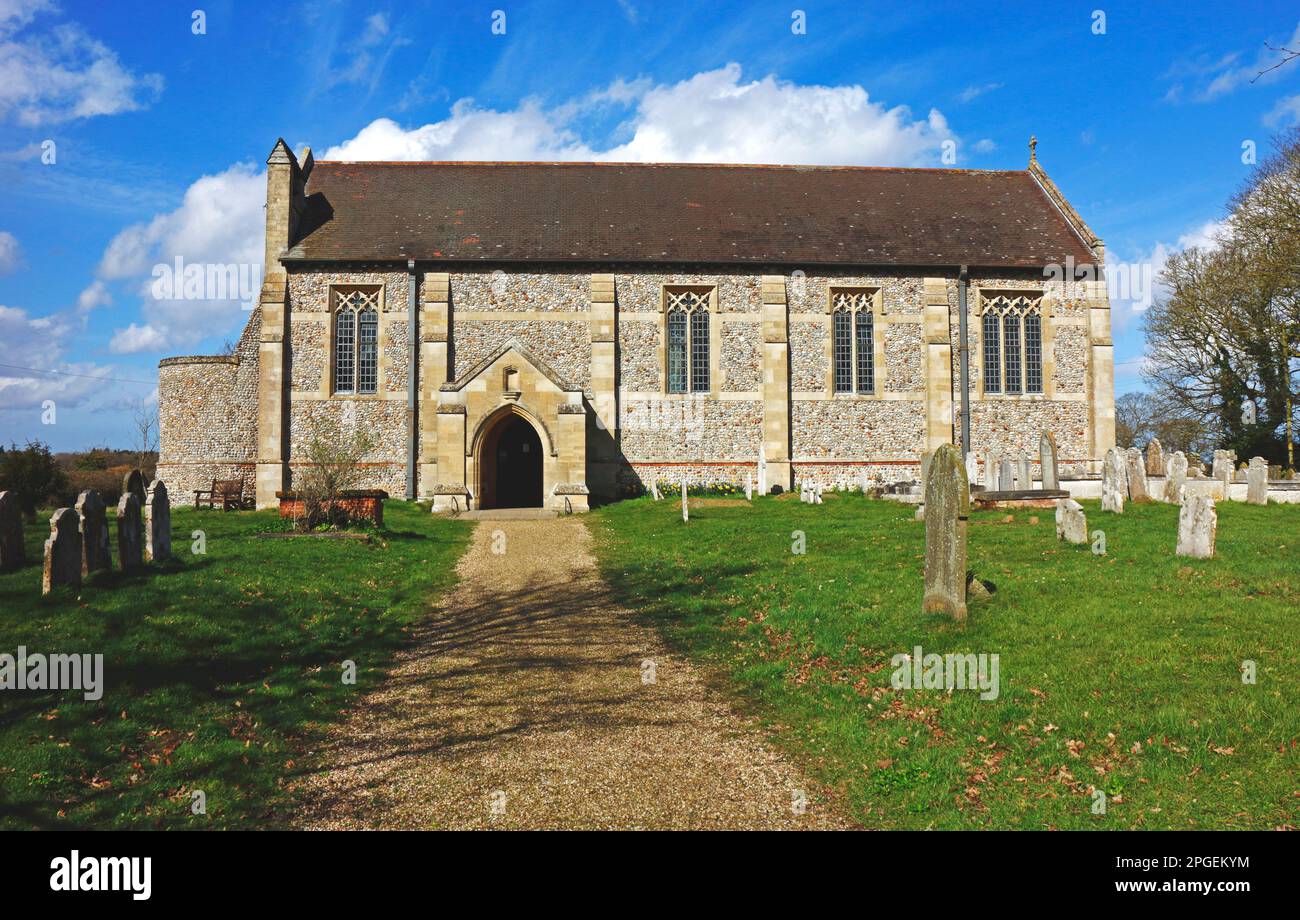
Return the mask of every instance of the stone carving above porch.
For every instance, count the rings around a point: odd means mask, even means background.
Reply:
[[[500,389],[503,395],[508,394],[515,398],[527,392],[527,385],[517,366],[511,359],[526,362],[558,391],[566,393],[577,393],[580,400],[582,391],[581,387],[561,377],[553,368],[517,339],[512,338],[456,379],[440,386],[440,392],[459,392],[475,381],[487,376],[489,389],[493,384],[491,370],[505,359],[506,363],[501,369]],[[507,370],[512,372],[508,381],[504,375]]]

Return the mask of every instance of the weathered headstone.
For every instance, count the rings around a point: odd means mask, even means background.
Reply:
[[[124,571],[138,567],[143,564],[144,544],[144,536],[141,505],[134,492],[128,491],[123,493],[118,503],[116,524],[119,564]]]
[[[1129,498],[1134,501],[1144,501],[1150,499],[1150,494],[1146,471],[1145,459],[1141,451],[1135,447],[1131,447],[1125,452],[1127,484]]]
[[[922,454],[921,459],[921,493],[924,497],[929,469],[930,464],[934,453],[927,451]]]
[[[22,513],[16,490],[0,491],[0,571],[14,570],[22,566],[25,560]]]
[[[686,476],[682,475],[680,486],[681,492],[681,507],[682,517],[684,522],[689,520],[688,491],[688,486]]]
[[[1016,472],[1016,488],[1022,490],[1032,490],[1033,484],[1031,461],[1026,457],[1017,461]]]
[[[819,484],[816,488],[816,504],[823,504],[823,486]]]
[[[655,502],[660,501],[662,497],[657,487],[657,480],[651,480],[651,493]]]
[[[924,612],[946,614],[959,621],[966,619],[966,571],[967,557],[966,534],[969,511],[969,486],[958,449],[951,445],[945,445],[936,451],[931,462],[925,497],[925,528],[926,534]]]
[[[1088,540],[1086,516],[1081,505],[1073,499],[1057,499],[1056,506],[1056,526],[1057,538],[1073,544],[1085,544]]]
[[[1247,503],[1258,505],[1267,505],[1268,483],[1268,468],[1267,461],[1262,457],[1257,456],[1250,460],[1247,470]]]
[[[82,580],[82,559],[80,517],[74,508],[63,508],[55,511],[50,520],[50,536],[44,544],[44,566],[42,588],[43,594],[48,594],[55,585],[80,587]]]
[[[745,496],[747,501],[752,500],[753,482],[752,474],[747,471],[745,486]]]
[[[146,498],[147,485],[142,472],[138,469],[133,469],[123,476],[122,494],[130,493],[135,494],[142,509]]]
[[[763,451],[762,445],[760,443],[757,468],[758,488],[759,494],[765,496],[769,494],[767,469],[767,463]]]
[[[1112,447],[1107,451],[1103,466],[1102,493],[1102,510],[1117,513],[1123,513],[1125,498],[1127,493],[1126,472],[1126,463],[1118,448]]]
[[[110,539],[105,506],[98,492],[93,489],[81,492],[75,506],[78,515],[81,534],[82,568],[83,577],[95,571],[111,569]]]
[[[1230,496],[1230,486],[1235,468],[1236,455],[1235,451],[1221,450],[1214,450],[1211,471],[1212,478],[1219,482],[1220,486],[1222,499],[1227,500]]]
[[[1176,555],[1200,558],[1208,558],[1214,556],[1217,526],[1217,515],[1214,499],[1208,495],[1193,494],[1186,496],[1180,511]]]
[[[1002,459],[999,464],[998,477],[998,491],[1012,491],[1014,487],[1014,475],[1012,462],[1008,459]]]
[[[1167,503],[1182,504],[1184,499],[1187,462],[1185,455],[1180,451],[1176,451],[1167,459],[1164,498]]]
[[[976,453],[972,451],[967,453],[965,459],[965,465],[968,483],[972,488],[976,485],[980,483],[979,472],[979,459]]]
[[[159,479],[154,481],[147,490],[144,508],[145,536],[146,536],[145,557],[147,561],[158,562],[171,558],[171,540],[170,507],[167,489],[163,481]]]
[[[868,468],[864,466],[861,470],[859,476],[859,485],[861,492],[865,495],[869,492],[870,484],[870,480]]]
[[[1059,490],[1059,471],[1057,447],[1055,442],[1054,435],[1050,432],[1043,432],[1040,437],[1039,454],[1041,473],[1041,488],[1045,490]]]
[[[1166,470],[1165,457],[1161,443],[1157,438],[1152,438],[1148,443],[1146,451],[1146,471],[1148,476],[1164,476]]]

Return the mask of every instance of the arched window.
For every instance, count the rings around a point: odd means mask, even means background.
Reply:
[[[874,318],[872,310],[875,292],[867,290],[832,291],[832,333],[834,392],[867,394],[874,393]]]
[[[666,290],[667,305],[666,327],[667,389],[669,393],[706,393],[710,391],[710,345],[709,312],[711,289],[685,288]]]
[[[982,339],[984,393],[1011,395],[1043,393],[1041,297],[1036,295],[1012,294],[1000,294],[983,297]]]
[[[335,290],[333,349],[334,389],[335,394],[375,394],[378,388],[378,289],[355,289],[351,290]]]

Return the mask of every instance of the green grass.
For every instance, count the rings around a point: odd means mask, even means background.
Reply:
[[[678,503],[639,499],[604,507],[593,516],[604,571],[624,602],[658,625],[675,645],[708,663],[714,676],[767,723],[774,737],[816,778],[838,792],[850,813],[865,826],[885,828],[1269,828],[1297,824],[1300,797],[1300,507],[1219,504],[1218,558],[1200,561],[1174,557],[1178,508],[1165,505],[1130,505],[1123,516],[1101,513],[1096,502],[1085,502],[1090,531],[1105,530],[1108,556],[1056,542],[1053,510],[973,514],[969,528],[969,567],[997,588],[992,597],[972,601],[966,626],[921,613],[924,533],[910,506],[830,493],[822,507],[766,497],[749,506],[700,503],[683,524]],[[974,691],[892,690],[890,658],[919,644],[927,653],[999,654],[1000,696],[983,702]],[[1106,815],[1091,814],[1093,785],[1109,794]],[[1240,668],[1247,658],[1257,663],[1257,684],[1243,684]],[[806,533],[807,555],[791,553],[794,530]]]
[[[101,701],[88,703],[80,692],[0,690],[0,828],[143,828],[274,827],[284,823],[287,781],[300,769],[298,753],[380,676],[407,628],[454,579],[454,564],[467,542],[471,525],[434,516],[414,504],[387,502],[386,527],[369,542],[313,538],[257,538],[256,533],[278,528],[275,512],[233,513],[173,510],[174,561],[133,574],[100,573],[76,591],[64,587],[41,598],[41,546],[49,531],[47,515],[25,531],[29,565],[0,577],[0,652],[103,653],[105,693]],[[207,815],[191,815],[191,791],[205,792]],[[198,528],[206,534],[206,555],[191,553],[191,533]],[[356,685],[342,684],[342,661],[351,659],[357,666]]]

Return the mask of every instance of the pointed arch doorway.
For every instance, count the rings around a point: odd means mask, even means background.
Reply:
[[[496,420],[481,440],[479,463],[481,482],[481,499],[479,505],[482,509],[505,508],[539,508],[543,506],[543,446],[536,429],[521,415],[506,411]]]

